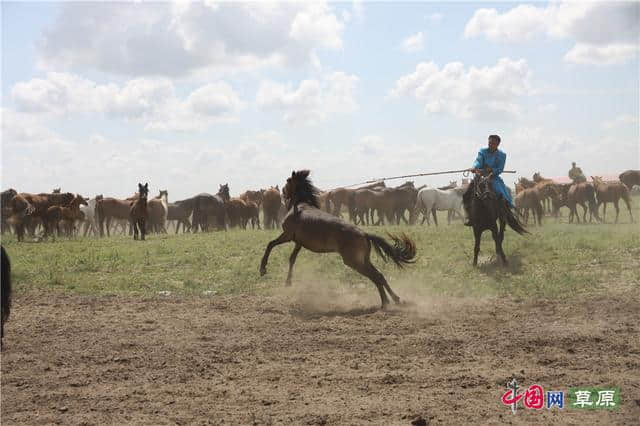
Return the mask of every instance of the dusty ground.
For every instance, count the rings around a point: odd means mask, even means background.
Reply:
[[[544,300],[533,302],[423,298],[412,305],[385,312],[370,308],[377,305],[375,290],[359,303],[353,294],[333,294],[302,286],[275,296],[189,297],[159,296],[151,298],[81,296],[54,292],[31,291],[16,294],[2,357],[2,424],[190,424],[194,423],[257,424],[283,423],[304,424],[409,424],[419,417],[432,424],[529,422],[588,424],[637,424],[640,414],[640,301],[636,295],[603,296],[560,301]],[[524,387],[537,382],[547,390],[567,390],[571,386],[621,386],[622,406],[618,412],[545,409],[536,411],[520,408],[515,416],[499,401],[507,381],[514,374]]]

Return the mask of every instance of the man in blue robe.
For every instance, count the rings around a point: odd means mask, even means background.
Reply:
[[[498,135],[490,135],[488,139],[488,148],[481,148],[476,158],[470,171],[478,174],[486,170],[492,173],[492,185],[495,192],[498,197],[504,199],[510,207],[514,207],[511,195],[499,174],[503,172],[506,160],[506,154],[502,151],[498,149],[501,140]],[[470,211],[472,194],[473,188],[471,183],[463,196],[463,203],[468,219],[470,216]],[[471,226],[469,218],[464,225]]]

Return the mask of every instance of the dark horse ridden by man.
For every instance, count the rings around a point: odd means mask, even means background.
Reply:
[[[380,237],[364,232],[355,226],[320,209],[318,197],[319,191],[308,178],[309,170],[293,171],[282,191],[288,211],[282,223],[283,231],[279,237],[269,243],[263,256],[260,267],[260,274],[265,275],[268,258],[272,249],[276,246],[293,240],[295,246],[289,260],[289,269],[285,285],[291,285],[292,270],[301,247],[317,253],[338,252],[346,265],[373,281],[379,291],[383,309],[389,302],[385,289],[397,304],[401,300],[390,288],[384,276],[371,264],[370,255],[372,246],[385,261],[389,258],[399,267],[413,262],[416,252],[415,243],[404,234],[397,236],[389,235],[394,242],[393,246]]]
[[[504,198],[498,196],[495,192],[491,181],[492,177],[492,173],[486,171],[481,174],[476,174],[472,183],[472,195],[469,216],[470,221],[473,227],[475,241],[473,266],[477,266],[477,261],[479,252],[482,233],[486,230],[490,230],[495,243],[496,253],[500,258],[505,267],[508,263],[502,247],[502,243],[504,238],[504,232],[506,224],[519,234],[523,234],[528,233]],[[499,229],[496,223],[499,222]]]

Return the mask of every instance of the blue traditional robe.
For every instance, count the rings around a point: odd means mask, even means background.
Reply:
[[[472,167],[480,169],[487,167],[491,168],[493,172],[493,179],[492,177],[493,188],[497,195],[502,196],[508,203],[513,208],[513,203],[510,192],[508,190],[500,175],[503,172],[506,160],[506,154],[502,151],[498,149],[493,153],[489,152],[489,148],[482,148],[478,153],[476,160],[474,162]]]

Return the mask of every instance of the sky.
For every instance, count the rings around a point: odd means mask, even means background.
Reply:
[[[56,188],[85,195],[130,196],[141,182],[149,182],[151,195],[167,188],[170,202],[203,192],[216,193],[220,184],[229,183],[231,194],[283,184],[293,169],[311,169],[313,182],[324,190],[377,178],[469,168],[489,134],[500,134],[508,168],[518,174],[503,176],[509,185],[519,176],[565,176],[575,160],[587,176],[617,174],[627,169],[640,169],[639,80],[640,2],[362,2],[321,2],[253,3],[208,1],[198,2],[2,2],[2,190],[11,187],[21,192],[48,192]],[[412,179],[418,184],[439,185],[462,179],[460,174]]]

